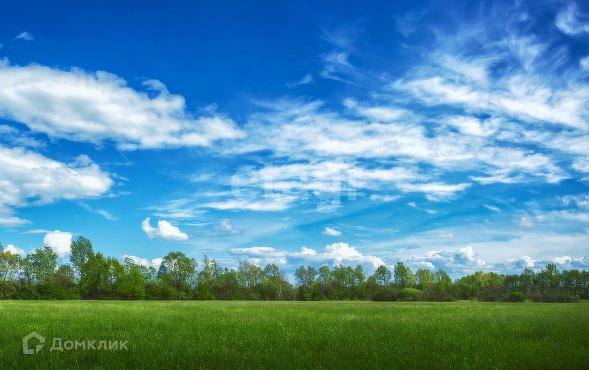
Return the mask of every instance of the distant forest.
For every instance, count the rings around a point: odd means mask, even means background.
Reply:
[[[332,269],[325,265],[318,269],[300,266],[295,272],[296,285],[291,284],[282,270],[274,264],[268,264],[264,268],[245,262],[240,262],[238,270],[223,268],[205,255],[201,264],[179,252],[172,252],[167,255],[158,269],[137,264],[129,257],[122,263],[116,258],[106,257],[100,252],[95,253],[90,240],[80,236],[71,243],[70,264],[60,264],[58,256],[49,246],[38,249],[24,257],[5,251],[0,243],[0,299],[59,299],[132,300],[360,300],[387,301],[443,301],[466,300],[520,302],[528,300],[535,302],[573,302],[589,298],[589,272],[576,270],[559,271],[554,264],[548,264],[539,274],[527,268],[519,275],[505,275],[480,271],[453,281],[442,268],[435,272],[420,268],[414,273],[400,261],[392,272],[385,266],[378,267],[373,275],[366,276],[367,272],[359,265],[355,268],[338,265]]]

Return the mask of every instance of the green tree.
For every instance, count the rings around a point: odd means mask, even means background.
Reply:
[[[527,267],[526,267],[523,272],[520,276],[519,278],[520,282],[520,286],[523,290],[530,289],[533,287],[535,279],[536,279],[534,271]]]
[[[430,270],[419,268],[421,269],[418,269],[415,275],[416,280],[418,289],[420,289],[424,291],[429,291],[434,281],[434,276],[431,272]]]
[[[269,264],[264,267],[264,272],[267,277],[271,287],[273,288],[275,294],[274,299],[281,301],[285,287],[288,282],[286,280],[286,275],[284,271],[280,270],[278,266],[274,264]]]
[[[302,265],[295,271],[295,278],[299,286],[306,288],[310,288],[313,284],[318,273],[314,268],[310,266],[306,268]]]
[[[397,262],[396,266],[394,270],[394,283],[402,289],[404,288],[413,286],[414,282],[414,277],[409,267],[404,266],[403,262]]]
[[[34,253],[29,254],[26,258],[31,262],[35,279],[38,283],[52,283],[56,268],[57,268],[59,257],[50,246],[45,246],[42,248],[37,248]]]
[[[170,282],[170,285],[176,289],[177,298],[179,297],[180,291],[184,284],[188,284],[195,275],[198,264],[195,259],[191,259],[181,252],[171,252],[163,258],[163,263],[166,273],[165,273]]]
[[[15,255],[8,251],[4,251],[2,247],[2,251],[0,253],[0,299],[2,299],[15,289],[15,282],[18,280],[17,277],[19,269],[19,256]]]
[[[91,241],[87,239],[80,235],[76,240],[72,241],[71,246],[71,250],[70,261],[74,269],[78,276],[80,281],[83,280],[84,276],[87,272],[85,268],[87,262],[94,257],[94,253]]]
[[[380,286],[384,286],[388,285],[391,279],[391,273],[385,265],[381,265],[376,270],[374,275],[376,279],[376,281]]]

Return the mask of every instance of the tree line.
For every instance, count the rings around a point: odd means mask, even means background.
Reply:
[[[392,272],[383,264],[370,276],[361,265],[354,267],[338,265],[332,269],[326,265],[319,268],[300,266],[295,272],[296,285],[291,284],[283,271],[276,264],[269,264],[262,268],[244,261],[240,262],[237,270],[224,268],[205,255],[201,265],[181,252],[172,252],[165,256],[159,268],[142,266],[127,257],[123,262],[95,251],[90,240],[80,236],[71,243],[70,263],[61,264],[58,255],[47,245],[22,257],[5,250],[0,243],[0,299],[90,299],[113,300],[214,300],[362,300],[385,301],[451,301],[459,299],[486,301],[508,301],[571,302],[589,298],[589,272],[576,270],[559,271],[554,264],[549,264],[538,273],[526,267],[521,274],[506,275],[480,271],[453,281],[444,270],[419,269],[414,273],[400,261]]]

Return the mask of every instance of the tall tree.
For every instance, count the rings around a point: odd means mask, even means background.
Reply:
[[[381,265],[376,270],[374,275],[376,279],[376,282],[381,286],[383,286],[388,285],[391,279],[391,273],[387,267],[385,265]]]
[[[171,252],[163,258],[163,263],[166,273],[171,285],[176,289],[178,298],[182,286],[187,283],[189,283],[194,276],[195,275],[198,264],[195,259],[191,259],[181,252]]]
[[[86,272],[84,267],[89,260],[94,257],[94,253],[91,241],[87,239],[80,235],[76,240],[72,241],[71,246],[71,250],[70,261],[75,270],[78,275],[80,280],[82,280]]]
[[[434,276],[431,272],[430,270],[419,268],[415,276],[418,286],[418,288],[424,291],[428,291],[432,285],[434,281]]]
[[[41,283],[52,283],[53,279],[58,263],[58,255],[54,252],[52,248],[48,246],[44,246],[43,248],[37,248],[34,253],[27,255],[27,259],[30,261],[33,268],[33,272],[36,280]]]
[[[404,266],[403,262],[397,262],[394,271],[394,282],[401,288],[411,287],[414,283],[414,277],[409,267]]]
[[[19,269],[19,259],[17,255],[13,254],[9,251],[3,251],[3,248],[1,253],[0,251],[0,299],[2,299],[13,290],[15,286],[16,280],[17,282],[16,273]]]

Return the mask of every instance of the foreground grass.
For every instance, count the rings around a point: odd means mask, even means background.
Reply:
[[[242,368],[261,369],[321,368],[338,369],[408,368],[429,369],[589,369],[589,301],[576,304],[522,304],[457,302],[453,303],[299,302],[239,302],[217,301],[148,302],[62,301],[0,301],[0,369],[234,369]],[[128,350],[88,350],[50,351],[53,338],[75,341],[96,340],[96,348],[100,340],[127,341]],[[36,355],[24,355],[22,351],[22,337],[35,330],[46,338],[45,347]],[[39,343],[33,339],[31,347]]]

